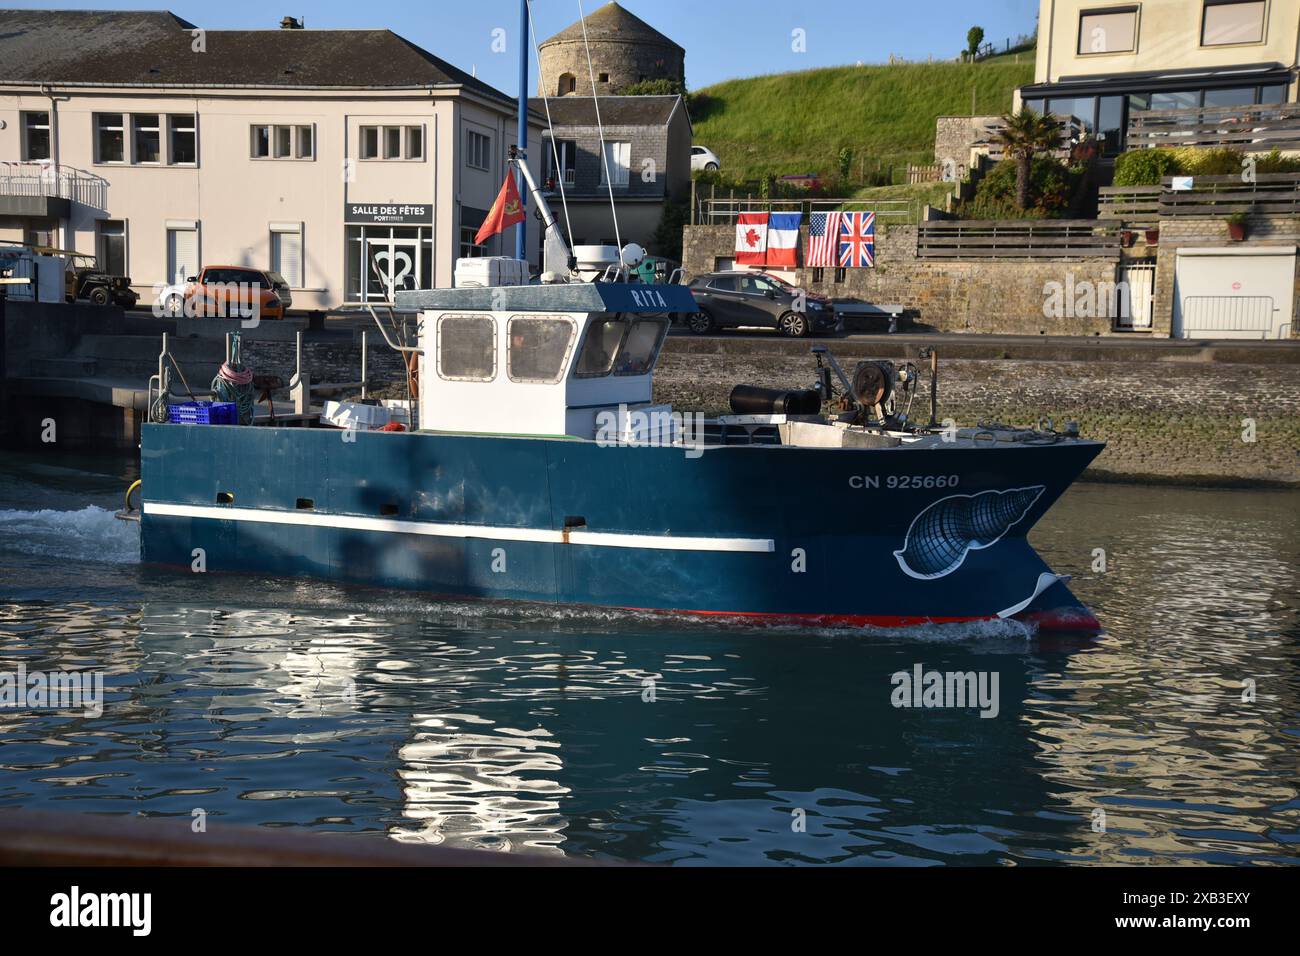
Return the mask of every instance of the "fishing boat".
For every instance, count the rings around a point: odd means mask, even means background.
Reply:
[[[644,251],[629,245],[596,281],[585,281],[517,147],[509,164],[545,223],[543,271],[528,284],[399,291],[389,320],[374,316],[389,345],[405,353],[417,384],[406,430],[381,432],[350,426],[147,424],[142,428],[140,529],[143,560],[198,570],[312,577],[454,598],[673,613],[759,623],[852,627],[1016,619],[1047,629],[1096,630],[1099,622],[1030,546],[1026,534],[1104,447],[1071,427],[941,426],[936,419],[938,362],[932,352],[914,362],[864,361],[846,370],[824,346],[812,348],[811,388],[790,390],[737,382],[729,414],[709,418],[653,402],[653,379],[672,317],[695,312],[694,298],[681,282],[644,284],[635,273]],[[929,368],[929,416],[911,414]],[[396,333],[414,327],[412,343]]]

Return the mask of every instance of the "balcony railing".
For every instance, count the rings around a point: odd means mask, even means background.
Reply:
[[[1252,152],[1300,149],[1300,104],[1204,108],[1131,112],[1127,135],[1127,144],[1130,149],[1163,146],[1175,147],[1188,146],[1234,147]]]
[[[1192,177],[1189,188],[1173,189],[1173,178],[1167,176],[1161,186],[1102,187],[1099,191],[1099,219],[1121,221],[1130,225],[1155,225],[1161,217],[1198,218],[1224,217],[1237,213],[1255,216],[1291,217],[1300,214],[1300,173],[1259,174],[1244,180],[1241,175]]]
[[[0,196],[63,198],[99,209],[107,209],[107,181],[101,177],[73,167],[61,166],[46,162],[7,162],[0,162]]]

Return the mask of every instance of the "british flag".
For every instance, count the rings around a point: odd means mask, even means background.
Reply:
[[[805,266],[811,268],[833,267],[837,265],[841,212],[813,212],[810,217],[808,241],[805,258]]]
[[[840,223],[838,253],[838,267],[874,267],[874,212],[847,212],[840,214]]]

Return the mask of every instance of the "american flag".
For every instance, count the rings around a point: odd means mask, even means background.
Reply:
[[[838,262],[839,267],[874,267],[874,212],[843,213],[839,235]]]
[[[831,267],[837,265],[840,228],[842,214],[838,212],[815,212],[811,214],[808,243],[805,258],[805,266],[816,268]]]

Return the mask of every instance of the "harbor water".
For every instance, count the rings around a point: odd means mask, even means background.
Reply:
[[[54,710],[15,700],[0,708],[0,808],[167,817],[318,832],[387,833],[392,839],[508,852],[675,864],[1025,865],[1046,864],[1296,863],[1300,836],[1300,493],[1076,484],[1030,535],[1035,547],[1103,621],[1103,635],[1042,638],[1018,623],[934,626],[903,631],[790,630],[589,611],[438,602],[426,596],[248,575],[223,576],[140,566],[136,526],[112,517],[136,468],[130,460],[8,453],[0,464],[0,673],[102,672],[103,712]],[[981,700],[929,699],[909,683],[930,673],[970,675]],[[842,568],[843,587],[854,588],[854,568]]]

